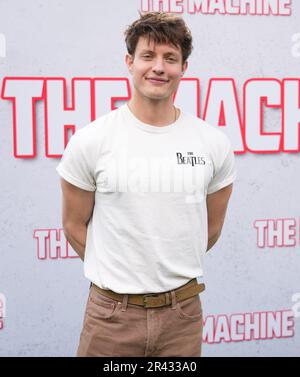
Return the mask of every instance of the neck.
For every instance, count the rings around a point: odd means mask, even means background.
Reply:
[[[175,122],[178,118],[178,114],[179,110],[175,108],[173,104],[171,99],[164,101],[152,100],[147,98],[145,101],[138,100],[133,97],[128,103],[128,106],[132,113],[140,120],[145,123],[157,126],[166,126]]]

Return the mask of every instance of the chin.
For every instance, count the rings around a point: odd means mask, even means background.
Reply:
[[[152,93],[144,93],[144,96],[149,98],[152,99],[165,99],[170,97],[171,93],[156,93],[150,92]]]
[[[166,99],[170,96],[160,96],[150,95],[145,96],[150,99],[157,100],[161,100]]]

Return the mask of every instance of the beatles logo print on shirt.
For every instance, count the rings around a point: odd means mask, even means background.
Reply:
[[[195,153],[191,152],[187,152],[187,156],[183,156],[183,154],[181,153],[176,153],[177,159],[177,163],[180,164],[191,164],[192,166],[197,165],[205,165],[205,159],[204,157],[196,156],[192,155]]]

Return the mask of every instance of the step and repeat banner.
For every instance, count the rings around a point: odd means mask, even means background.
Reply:
[[[1,0],[0,5],[0,156],[1,180],[0,225],[0,356],[73,356],[77,348],[89,286],[83,275],[83,264],[65,238],[62,228],[62,198],[59,177],[55,169],[70,137],[76,130],[128,101],[132,92],[132,85],[125,61],[124,30],[139,17],[138,11],[166,11],[181,15],[192,32],[194,49],[189,59],[189,68],[181,81],[174,101],[177,106],[202,118],[228,135],[234,148],[238,172],[221,237],[205,258],[205,275],[206,291],[201,294],[204,314],[203,356],[300,356],[300,157],[300,2],[295,0],[165,0],[109,0],[54,0],[50,2],[39,0]]]

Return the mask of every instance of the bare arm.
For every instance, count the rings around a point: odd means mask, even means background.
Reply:
[[[208,224],[208,240],[207,251],[215,244],[219,237],[224,223],[227,208],[230,196],[231,196],[233,184],[231,184],[214,193],[207,195],[206,202],[207,202]]]
[[[82,260],[84,260],[85,246],[86,246],[87,226],[94,208],[95,198],[95,192],[83,190],[71,184],[62,178],[61,179],[61,187],[63,196],[62,211],[62,216],[63,230],[66,238]]]

